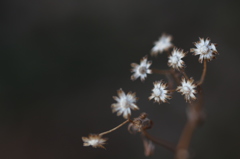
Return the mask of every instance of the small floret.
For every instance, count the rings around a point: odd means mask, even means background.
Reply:
[[[199,58],[199,62],[202,63],[203,59],[206,59],[207,61],[211,61],[211,60],[216,58],[216,56],[218,53],[216,49],[217,44],[210,43],[210,38],[206,38],[205,42],[204,39],[205,38],[198,38],[201,40],[197,42],[194,42],[194,45],[197,47],[195,48],[190,49],[190,52],[193,52],[193,55],[200,55]]]
[[[142,82],[143,81],[144,81],[147,76],[147,74],[151,74],[152,73],[151,69],[148,68],[150,67],[152,63],[151,61],[147,61],[147,56],[146,56],[142,58],[140,62],[140,65],[136,64],[137,63],[133,63],[130,65],[134,68],[131,69],[131,72],[135,72],[134,73],[131,77],[132,80],[136,80],[139,76]]]
[[[183,60],[182,59],[184,56],[185,58],[186,52],[184,53],[182,49],[180,49],[174,48],[171,55],[167,58],[169,58],[168,62],[168,66],[174,68],[174,69],[178,69],[178,70],[183,68],[185,65]]]
[[[131,109],[134,110],[139,110],[138,106],[135,104],[137,100],[136,93],[128,92],[127,96],[122,89],[121,89],[117,91],[119,97],[115,96],[113,96],[113,99],[117,101],[118,102],[111,105],[112,109],[112,113],[117,112],[117,116],[119,116],[123,114],[123,116],[126,120],[127,119],[130,117],[131,113]]]
[[[168,99],[171,99],[171,97],[169,93],[170,93],[167,89],[166,91],[167,85],[167,84],[162,81],[157,81],[153,83],[154,87],[152,90],[152,92],[153,92],[149,98],[149,100],[154,99],[154,101],[160,103],[158,104],[162,103],[166,103]]]
[[[191,78],[188,80],[187,81],[184,77],[183,79],[182,77],[181,86],[178,86],[176,90],[181,93],[181,94],[185,96],[186,103],[187,102],[189,102],[190,104],[191,100],[195,100],[196,98],[194,94],[196,94],[197,93],[195,89],[196,88],[196,84],[194,84],[194,82],[193,78]]]
[[[105,143],[107,140],[107,138],[101,138],[103,137],[96,134],[91,134],[87,137],[82,137],[83,143],[84,141],[83,146],[91,146],[95,148],[102,148],[106,149],[105,148],[103,145],[107,143]]]
[[[157,56],[158,53],[160,53],[160,54],[164,51],[166,51],[172,47],[173,46],[172,42],[171,44],[172,36],[165,34],[161,34],[163,35],[159,38],[160,39],[153,44],[156,45],[152,48],[151,53],[152,56]]]

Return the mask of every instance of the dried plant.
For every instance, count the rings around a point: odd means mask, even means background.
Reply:
[[[182,59],[188,54],[184,51],[173,46],[171,42],[172,36],[165,34],[163,34],[155,44],[151,51],[151,56],[156,56],[160,53],[166,52],[169,56],[168,65],[171,68],[167,70],[149,69],[152,63],[148,61],[146,56],[141,59],[140,64],[133,63],[130,65],[134,68],[130,71],[134,73],[131,77],[132,80],[136,80],[139,76],[141,81],[145,80],[148,74],[161,74],[166,76],[168,80],[168,84],[162,81],[156,81],[153,83],[154,87],[150,96],[149,99],[160,104],[163,103],[167,103],[171,99],[174,92],[180,92],[184,97],[187,103],[187,115],[188,119],[181,133],[178,143],[175,145],[165,140],[157,138],[148,133],[147,130],[152,128],[153,122],[148,118],[146,113],[141,113],[137,118],[131,118],[131,110],[140,110],[136,104],[137,100],[136,94],[131,92],[125,94],[123,90],[121,89],[117,91],[118,97],[113,95],[113,99],[118,102],[111,105],[113,114],[116,111],[118,116],[122,115],[126,120],[116,127],[108,131],[98,134],[90,134],[89,137],[83,137],[84,146],[88,146],[104,148],[104,143],[108,139],[101,137],[116,130],[129,122],[128,131],[132,134],[141,133],[143,144],[145,149],[144,154],[147,156],[153,155],[155,149],[155,145],[161,146],[171,151],[175,154],[175,159],[188,159],[190,155],[188,149],[194,130],[204,121],[203,104],[203,96],[201,86],[203,84],[206,74],[207,66],[207,62],[215,58],[218,53],[216,49],[216,44],[211,43],[209,38],[204,39],[200,37],[200,41],[193,43],[196,47],[189,50],[195,55],[199,55],[199,62],[203,64],[203,71],[199,81],[194,81],[192,77],[190,78],[185,72],[185,64]],[[170,54],[170,48],[173,48],[172,52]],[[177,88],[174,88],[174,82]]]

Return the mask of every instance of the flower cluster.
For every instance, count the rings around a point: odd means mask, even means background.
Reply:
[[[159,53],[163,53],[165,50],[168,54],[168,66],[171,67],[167,70],[149,69],[153,62],[148,61],[148,57],[144,56],[140,61],[140,64],[132,63],[131,66],[132,67],[131,72],[131,80],[135,81],[138,77],[143,82],[147,77],[148,74],[158,74],[165,75],[168,80],[168,84],[162,80],[160,80],[153,82],[153,87],[152,92],[148,99],[154,101],[154,103],[162,104],[163,103],[169,103],[170,98],[171,100],[173,92],[178,92],[182,94],[184,98],[187,103],[191,103],[191,101],[199,100],[200,88],[205,78],[206,72],[206,62],[213,60],[218,53],[216,49],[216,44],[211,43],[209,38],[204,39],[200,37],[200,41],[193,43],[197,47],[190,49],[190,52],[193,52],[193,55],[199,55],[199,61],[201,64],[204,60],[203,72],[199,81],[195,82],[193,78],[188,77],[185,71],[186,66],[183,59],[188,53],[174,46],[171,41],[173,37],[164,33],[155,44],[151,51],[151,55],[155,56]],[[82,137],[83,142],[84,142],[83,146],[91,146],[95,148],[105,148],[104,146],[107,139],[102,137],[104,135],[116,130],[127,123],[129,123],[128,129],[130,133],[134,134],[138,132],[142,134],[142,138],[145,150],[145,155],[147,156],[152,155],[155,149],[154,142],[158,142],[145,131],[148,129],[152,128],[152,121],[148,118],[146,113],[142,113],[139,117],[131,119],[131,110],[139,110],[139,108],[136,104],[137,100],[136,93],[128,92],[127,94],[120,88],[117,92],[117,96],[113,96],[113,98],[116,102],[111,105],[112,111],[114,114],[116,111],[117,117],[122,115],[125,120],[123,123],[112,129],[108,131],[98,134],[91,134],[87,137]],[[189,109],[188,114],[189,119],[193,121],[199,121],[201,116],[202,119],[203,117],[202,113],[197,112],[201,109],[197,108],[195,110],[196,105],[192,105],[193,109]],[[167,148],[171,149],[168,144]],[[175,150],[173,147],[172,149],[174,152]],[[175,153],[179,155],[179,152]],[[173,48],[172,51],[169,49]],[[150,89],[149,92],[150,95]]]

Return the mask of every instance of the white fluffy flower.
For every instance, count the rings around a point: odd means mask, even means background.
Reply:
[[[166,103],[167,101],[167,99],[171,99],[171,95],[170,97],[169,92],[170,91],[166,90],[167,86],[167,84],[162,82],[163,81],[157,81],[152,84],[154,84],[154,88],[152,89],[152,93],[153,92],[149,98],[149,100],[153,99],[160,104],[161,102]]]
[[[136,110],[138,110],[139,109],[137,105],[135,104],[137,100],[137,97],[134,96],[137,94],[129,92],[128,92],[127,96],[122,89],[121,89],[117,91],[119,97],[115,96],[113,96],[113,99],[117,101],[118,102],[111,105],[112,109],[112,113],[117,112],[117,116],[120,116],[122,114],[125,119],[129,119],[128,118],[131,114],[131,109]]]
[[[98,147],[106,149],[105,148],[103,145],[105,144],[105,143],[107,139],[105,138],[101,138],[101,136],[95,134],[91,134],[87,137],[82,137],[82,139],[84,143],[83,145],[86,146],[91,146],[95,148],[99,148]]]
[[[162,52],[167,50],[173,46],[171,42],[172,38],[172,36],[165,34],[161,34],[163,35],[159,38],[160,39],[153,44],[156,45],[152,48],[151,53],[152,56],[156,56],[158,53],[162,53]]]
[[[168,63],[169,67],[171,67],[175,69],[179,69],[178,70],[184,67],[184,61],[182,61],[182,58],[185,57],[186,53],[184,53],[182,49],[180,49],[174,48],[171,55],[167,58],[169,58]]]
[[[134,68],[131,69],[131,72],[135,72],[134,73],[131,77],[132,80],[136,80],[139,76],[142,82],[143,81],[144,81],[147,76],[147,74],[151,74],[153,72],[148,68],[150,67],[152,63],[151,61],[147,61],[147,56],[146,56],[142,58],[140,62],[140,65],[136,64],[137,63],[133,63],[130,65]]]
[[[200,63],[202,63],[203,59],[208,59],[206,60],[210,61],[215,58],[216,54],[218,54],[217,49],[216,51],[216,46],[217,44],[210,43],[210,38],[206,38],[205,42],[204,39],[205,38],[200,38],[199,37],[200,41],[194,43],[194,45],[197,47],[195,48],[190,49],[191,53],[192,51],[194,55],[200,55],[199,60]]]
[[[178,86],[176,90],[179,92],[181,92],[185,97],[186,102],[189,102],[190,104],[191,100],[195,100],[196,98],[194,94],[196,94],[197,93],[195,89],[193,88],[196,88],[196,84],[195,86],[193,78],[191,78],[188,80],[187,80],[184,78],[182,78],[181,84],[183,85],[179,86]]]

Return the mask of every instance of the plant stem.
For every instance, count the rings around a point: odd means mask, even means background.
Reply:
[[[127,123],[131,121],[129,120],[127,120],[125,121],[119,125],[112,129],[108,131],[106,131],[102,133],[99,134],[99,136],[103,136],[104,135],[112,132],[116,130]]]
[[[159,139],[157,139],[149,134],[150,133],[146,133],[148,132],[144,130],[142,131],[142,135],[156,144],[157,144],[175,153],[176,151],[176,147],[172,145],[172,144],[165,140]]]
[[[175,92],[177,90],[175,89],[172,89],[167,91],[171,92]]]
[[[207,61],[208,60],[204,59],[204,65],[202,75],[200,81],[199,80],[198,85],[201,85],[204,81],[206,75],[207,67]]]
[[[196,119],[192,120],[189,117],[187,122],[188,123],[186,123],[181,135],[177,146],[177,150],[176,154],[175,159],[182,159],[181,156],[177,156],[180,155],[177,153],[183,151],[188,152],[189,144],[190,146],[191,139],[195,130],[200,123],[202,119],[201,116],[203,104],[203,97],[202,93],[201,88],[202,87],[198,86],[198,101],[193,104],[190,105],[190,109],[191,108],[189,113],[192,113],[196,115]],[[187,157],[186,155],[185,157]]]

